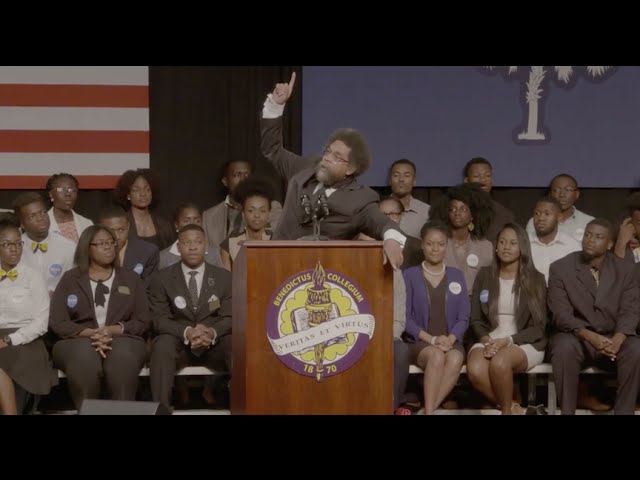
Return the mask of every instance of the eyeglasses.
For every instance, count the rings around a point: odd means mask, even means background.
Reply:
[[[323,157],[330,161],[332,163],[350,163],[349,160],[345,159],[336,152],[332,151],[329,147],[326,147],[323,151]]]
[[[70,194],[75,193],[79,190],[77,188],[73,187],[56,187],[54,190],[59,193],[68,193]]]
[[[117,242],[116,242],[112,240],[108,240],[106,241],[102,241],[94,242],[90,243],[90,245],[101,249],[110,249],[117,246]]]
[[[551,192],[555,194],[559,194],[562,192],[569,194],[577,191],[577,188],[569,187],[558,187],[551,189]]]
[[[19,241],[17,242],[6,242],[0,243],[0,247],[4,249],[9,249],[13,247],[17,250],[22,249],[24,245],[24,241]]]

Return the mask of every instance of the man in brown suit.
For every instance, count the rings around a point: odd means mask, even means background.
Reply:
[[[575,414],[579,373],[583,367],[594,364],[599,367],[617,371],[617,396],[614,408],[615,414],[633,414],[640,383],[640,339],[635,335],[640,315],[640,292],[634,278],[633,266],[627,264],[609,251],[613,246],[613,230],[610,223],[603,219],[595,219],[587,224],[582,243],[582,251],[572,253],[552,264],[550,270],[548,293],[548,304],[552,314],[552,324],[556,333],[551,338],[551,360],[562,414]]]
[[[394,268],[398,268],[402,263],[402,248],[405,238],[398,227],[380,212],[377,203],[379,197],[373,190],[357,183],[356,178],[368,168],[371,157],[368,146],[360,133],[352,129],[339,129],[329,138],[321,160],[310,163],[284,148],[282,142],[282,115],[286,101],[290,98],[295,82],[294,72],[289,83],[278,84],[265,102],[261,120],[262,137],[261,142],[262,153],[272,162],[280,173],[288,182],[288,190],[280,221],[272,237],[273,240],[294,240],[312,234],[311,216],[304,209],[301,200],[305,195],[313,209],[322,197],[326,199],[328,210],[321,222],[321,233],[331,239],[340,240],[351,240],[361,232],[376,239],[383,240],[385,254]]]

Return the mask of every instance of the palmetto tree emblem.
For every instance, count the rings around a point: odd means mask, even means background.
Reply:
[[[549,80],[553,79],[561,86],[571,89],[580,75],[593,82],[602,82],[614,74],[618,67],[610,66],[588,66],[584,67],[562,66],[508,66],[503,67],[495,66],[483,66],[481,70],[485,73],[494,74],[501,71],[506,79],[521,77],[523,96],[522,102],[526,105],[527,114],[523,124],[514,131],[513,138],[516,143],[538,143],[542,144],[550,142],[550,132],[543,126],[543,106],[549,91]]]

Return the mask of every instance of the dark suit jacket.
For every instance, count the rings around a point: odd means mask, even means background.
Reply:
[[[548,304],[552,314],[552,325],[557,331],[574,333],[584,327],[602,334],[622,333],[626,335],[635,335],[640,315],[640,292],[633,278],[633,267],[611,253],[607,253],[600,270],[600,284],[597,288],[588,263],[583,260],[581,251],[570,254],[563,258],[552,263],[550,268],[548,292]]]
[[[85,328],[98,328],[95,314],[93,294],[88,273],[83,273],[76,267],[64,274],[53,295],[51,302],[49,325],[50,330],[60,339],[76,337]],[[106,325],[110,326],[120,323],[124,324],[124,334],[129,336],[142,338],[150,327],[151,319],[148,300],[142,280],[133,272],[116,267],[107,309]]]
[[[428,331],[430,316],[430,307],[426,281],[423,275],[421,265],[410,268],[403,272],[406,289],[406,324],[405,331],[413,342],[418,343],[420,330]],[[462,345],[464,335],[469,325],[469,313],[470,309],[466,283],[462,271],[452,267],[446,267],[447,290],[446,295],[446,309],[447,323],[449,334],[453,334]],[[449,287],[454,281],[460,288],[459,293],[454,294]]]
[[[124,259],[122,267],[129,270],[133,271],[139,275],[147,288],[149,288],[151,275],[158,270],[159,260],[159,251],[157,246],[149,242],[142,240],[137,237],[128,237]]]
[[[508,209],[496,201],[492,199],[492,205],[495,213],[491,223],[486,233],[486,237],[495,247],[498,234],[506,223],[515,223],[515,217],[512,211]]]
[[[157,249],[162,250],[172,245],[176,238],[176,233],[173,227],[168,221],[154,213],[151,213],[151,217],[156,231],[156,241],[153,243],[159,248]],[[131,211],[127,211],[127,215],[130,223],[129,240],[133,237],[140,238],[138,234],[136,224]]]
[[[261,119],[262,136],[261,141],[262,152],[275,166],[278,171],[289,183],[285,202],[279,223],[272,236],[272,240],[294,240],[306,235],[312,235],[312,223],[304,223],[304,212],[300,200],[303,194],[307,194],[310,198],[317,183],[315,178],[314,161],[306,160],[284,148],[282,142],[282,117],[275,119]],[[322,220],[321,233],[333,240],[351,240],[361,232],[380,241],[387,229],[401,230],[380,211],[377,204],[379,197],[377,193],[367,187],[360,185],[354,179],[342,185],[328,197],[329,215]]]
[[[489,314],[489,301],[483,302],[480,297],[483,291],[488,292],[488,299],[497,298],[499,294],[499,282],[495,282],[491,273],[492,267],[483,267],[476,278],[471,298],[471,314],[470,327],[474,336],[474,342],[478,342],[480,338],[488,334],[498,326],[497,319]],[[546,296],[543,300],[542,306],[545,311],[545,317],[542,325],[534,325],[532,315],[528,303],[528,294],[522,289],[517,300],[516,323],[517,333],[511,337],[516,345],[531,344],[537,351],[544,351],[547,343],[546,328],[547,323],[546,308]],[[544,275],[535,271],[531,282],[536,282],[543,292],[546,292],[546,284]]]
[[[232,305],[231,294],[232,285],[230,272],[218,267],[206,264],[199,300],[199,308],[195,314],[189,305],[189,292],[181,266],[183,262],[179,262],[153,275],[150,291],[150,298],[155,334],[168,334],[182,339],[186,327],[201,324],[215,329],[218,339],[223,336],[231,334],[231,327],[232,323],[231,310]],[[179,296],[187,302],[186,308],[178,308],[176,300]]]

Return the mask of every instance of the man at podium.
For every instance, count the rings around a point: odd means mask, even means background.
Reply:
[[[261,121],[261,151],[274,165],[279,172],[288,182],[288,190],[280,222],[273,235],[272,240],[294,240],[312,234],[314,215],[321,219],[321,234],[333,240],[350,240],[362,232],[371,237],[384,241],[384,252],[393,267],[398,269],[402,263],[402,250],[406,238],[396,224],[379,211],[377,203],[379,197],[373,190],[357,183],[356,178],[367,170],[371,159],[369,148],[363,136],[357,130],[344,128],[335,131],[328,139],[321,158],[303,159],[298,155],[285,149],[282,140],[282,116],[286,102],[291,96],[297,74],[293,73],[289,83],[279,83],[265,101]]]

